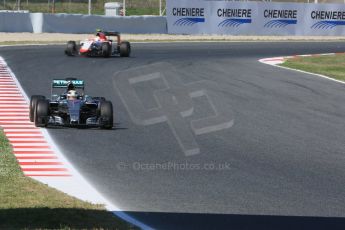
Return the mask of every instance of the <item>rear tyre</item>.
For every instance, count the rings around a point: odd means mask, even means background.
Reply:
[[[34,118],[35,122],[35,126],[38,127],[46,127],[48,122],[49,110],[49,104],[48,100],[43,99],[39,99],[41,100],[38,100],[35,108],[35,116]]]
[[[102,56],[105,57],[110,57],[111,53],[111,46],[108,42],[104,42],[104,44],[103,42],[101,48],[102,52]]]
[[[131,52],[131,47],[129,42],[127,41],[122,41],[119,46],[119,52],[121,57],[129,57]]]
[[[38,100],[45,99],[45,97],[41,95],[32,95],[30,101],[29,115],[31,123],[32,122],[34,122],[34,118],[35,108]]]
[[[101,124],[101,128],[104,129],[111,129],[113,126],[113,107],[111,102],[109,101],[102,101],[100,105],[100,110]]]
[[[77,50],[77,46],[75,41],[68,41],[67,44],[67,46],[65,50],[65,54],[68,56],[74,56],[76,55],[78,51]]]

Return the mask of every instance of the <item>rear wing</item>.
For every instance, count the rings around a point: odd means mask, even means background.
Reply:
[[[54,97],[58,96],[52,92],[55,90],[52,90],[56,88],[65,89],[63,88],[67,89],[68,85],[71,83],[73,84],[76,89],[82,89],[82,95],[84,95],[84,89],[85,85],[84,84],[84,80],[79,80],[75,78],[68,78],[64,79],[55,79],[52,81],[51,94],[51,100],[55,100]]]
[[[120,32],[108,31],[104,31],[106,32],[103,32],[105,36],[120,36]]]
[[[67,88],[68,84],[71,83],[77,88],[84,89],[84,80],[70,79],[54,79],[52,82],[52,88]]]

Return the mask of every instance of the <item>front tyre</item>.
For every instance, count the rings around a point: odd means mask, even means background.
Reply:
[[[65,51],[65,54],[68,56],[74,56],[78,53],[77,48],[76,42],[74,41],[68,41],[67,44]]]
[[[100,116],[101,128],[104,129],[111,129],[113,126],[113,107],[111,102],[109,101],[102,101],[100,105]]]
[[[34,118],[35,108],[38,100],[45,99],[45,96],[39,95],[32,95],[30,101],[29,115],[31,123],[32,122],[34,122]]]
[[[48,123],[49,115],[49,101],[45,99],[40,99],[39,101],[38,99],[35,109],[35,118],[34,116],[35,126],[38,127],[46,127]]]

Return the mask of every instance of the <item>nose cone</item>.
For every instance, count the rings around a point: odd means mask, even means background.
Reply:
[[[71,125],[75,125],[79,124],[79,121],[77,120],[71,120],[70,123]]]
[[[81,101],[79,100],[68,100],[68,108],[70,119],[70,124],[77,125],[75,124],[79,124],[80,114]]]

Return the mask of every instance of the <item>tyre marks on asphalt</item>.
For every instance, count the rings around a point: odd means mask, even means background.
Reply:
[[[70,177],[71,175],[68,169],[51,148],[47,141],[46,141],[41,129],[36,127],[29,119],[29,107],[26,99],[20,90],[12,76],[4,60],[0,57],[0,125],[13,148],[13,152],[25,176],[34,177]]]

